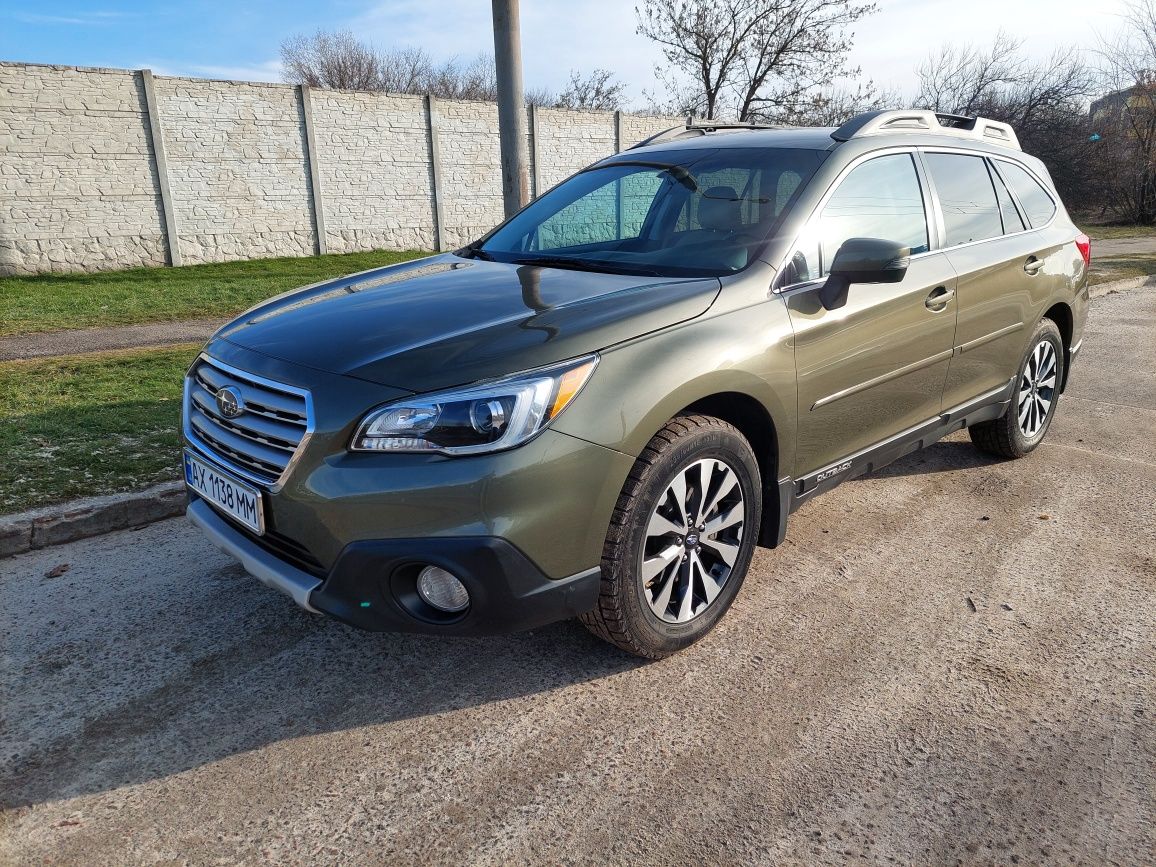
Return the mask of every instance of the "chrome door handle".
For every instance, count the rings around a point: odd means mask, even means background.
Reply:
[[[955,294],[955,290],[942,286],[938,286],[925,300],[925,306],[929,309],[938,312],[944,309]]]
[[[1042,269],[1045,263],[1044,261],[1033,256],[1027,260],[1027,261],[1023,267],[1025,272],[1030,275],[1034,275]]]

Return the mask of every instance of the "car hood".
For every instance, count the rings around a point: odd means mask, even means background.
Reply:
[[[641,277],[491,262],[446,254],[399,265],[373,270],[295,290],[258,305],[221,329],[216,337],[269,356],[321,370],[356,377],[384,385],[419,392],[500,376],[577,356],[696,317],[708,309],[721,288],[718,279]]]

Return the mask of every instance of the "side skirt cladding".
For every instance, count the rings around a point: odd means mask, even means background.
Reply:
[[[1002,417],[1011,403],[1015,382],[1014,377],[1004,385],[954,408],[945,411],[933,418],[797,479],[785,478],[779,480],[780,503],[789,504],[781,511],[779,535],[776,544],[780,544],[785,536],[786,514],[795,511],[817,494],[830,490],[842,482],[879,469],[906,455],[931,445],[953,432],[977,423]]]

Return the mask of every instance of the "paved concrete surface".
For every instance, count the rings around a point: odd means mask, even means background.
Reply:
[[[1156,236],[1141,236],[1137,237],[1100,240],[1093,240],[1092,249],[1093,259],[1127,255],[1156,253]]]
[[[794,515],[787,546],[760,553],[733,610],[708,639],[675,658],[648,665],[622,655],[570,622],[495,640],[455,640],[360,633],[298,610],[206,545],[183,518],[0,561],[0,633],[3,643],[0,747],[1,863],[159,863],[843,863],[853,858],[904,863],[1142,863],[1156,850],[1156,348],[1156,287],[1098,299],[1075,378],[1045,445],[1023,462],[995,462],[982,457],[959,435],[870,477],[847,483]]]
[[[176,321],[104,328],[69,330],[0,338],[0,361],[96,352],[120,349],[190,343],[205,342],[211,334],[228,320],[215,318]]]

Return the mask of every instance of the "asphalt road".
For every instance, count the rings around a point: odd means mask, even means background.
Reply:
[[[847,483],[794,516],[787,546],[760,554],[736,605],[711,637],[675,658],[648,665],[622,655],[571,622],[496,640],[460,640],[365,634],[301,612],[205,544],[183,519],[0,561],[2,863],[408,863],[424,862],[841,863],[850,857],[911,863],[1141,863],[1156,851],[1156,288],[1098,298],[1074,380],[1045,445],[1023,462],[992,462],[958,436],[867,478]]]

